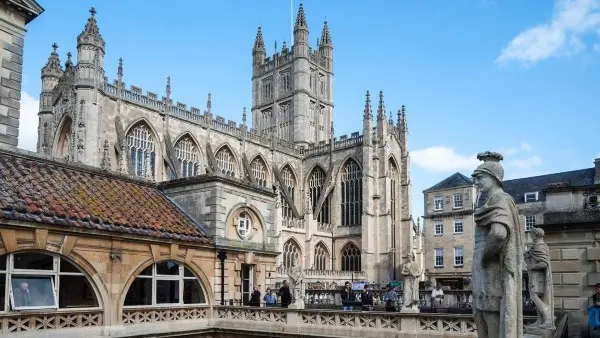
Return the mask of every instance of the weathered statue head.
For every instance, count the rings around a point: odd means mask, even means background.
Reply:
[[[533,240],[540,239],[542,239],[545,235],[545,233],[543,229],[536,227],[535,227],[531,229],[530,233]]]
[[[485,193],[495,187],[503,187],[503,181],[504,171],[499,162],[504,159],[500,153],[486,151],[477,155],[478,160],[485,161],[477,167],[472,175],[474,183],[477,188],[480,192]]]

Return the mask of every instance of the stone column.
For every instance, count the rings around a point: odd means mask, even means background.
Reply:
[[[10,5],[3,2],[0,6],[0,43],[2,48],[0,50],[1,67],[0,76],[0,144],[12,146],[17,146],[18,142],[22,75],[23,53],[25,29],[25,25],[42,13],[43,8],[33,1],[31,1],[32,8],[14,4]]]

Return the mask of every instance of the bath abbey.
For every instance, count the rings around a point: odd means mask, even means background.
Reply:
[[[309,45],[309,30],[304,9],[300,4],[295,21],[292,45],[267,53],[260,25],[252,49],[252,108],[241,111],[241,122],[226,120],[212,112],[210,92],[202,101],[201,108],[176,101],[168,77],[164,88],[155,93],[125,82],[135,83],[134,79],[127,80],[122,60],[105,60],[105,49],[111,45],[101,36],[95,9],[91,9],[83,30],[77,37],[77,54],[66,53],[66,60],[61,62],[56,43],[41,71],[42,85],[39,113],[38,152],[71,168],[84,168],[94,174],[143,185],[164,195],[181,219],[195,228],[162,238],[184,240],[201,231],[220,253],[227,252],[227,261],[214,258],[206,282],[215,293],[207,298],[247,300],[253,287],[278,287],[296,262],[302,266],[308,287],[335,288],[350,280],[381,284],[400,278],[400,267],[414,253],[419,254],[419,232],[412,218],[407,118],[405,106],[395,107],[394,113],[386,107],[383,91],[367,92],[363,109],[362,129],[349,135],[334,135],[334,44],[328,24],[324,22],[318,42],[314,48]],[[116,220],[111,227],[131,229],[131,234],[157,233],[168,215],[136,224],[124,214],[111,216]],[[112,81],[103,69],[107,62],[119,63],[116,78]],[[159,204],[150,204],[142,208],[161,208]],[[126,197],[134,200],[139,197],[134,193]]]

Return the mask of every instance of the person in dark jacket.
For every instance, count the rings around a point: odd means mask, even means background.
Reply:
[[[362,306],[363,311],[371,311],[373,308],[373,295],[369,285],[364,285],[364,290],[361,296],[361,300]]]
[[[291,295],[289,287],[289,284],[287,280],[283,280],[283,285],[280,289],[278,293],[281,299],[281,305],[283,308],[287,308],[291,302]]]
[[[258,288],[258,287],[255,286],[251,295],[251,297],[248,304],[250,305],[248,306],[253,306],[260,307],[260,298],[261,294]]]
[[[352,305],[351,303],[355,301],[355,296],[353,291],[349,282],[346,282],[344,287],[341,292],[341,296],[343,308],[343,310],[352,310]]]

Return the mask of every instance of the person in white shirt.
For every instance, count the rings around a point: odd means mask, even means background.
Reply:
[[[444,298],[444,294],[440,284],[437,284],[435,288],[432,290],[431,297],[431,302],[434,312],[437,312],[437,308],[441,308],[442,306],[442,302]]]

